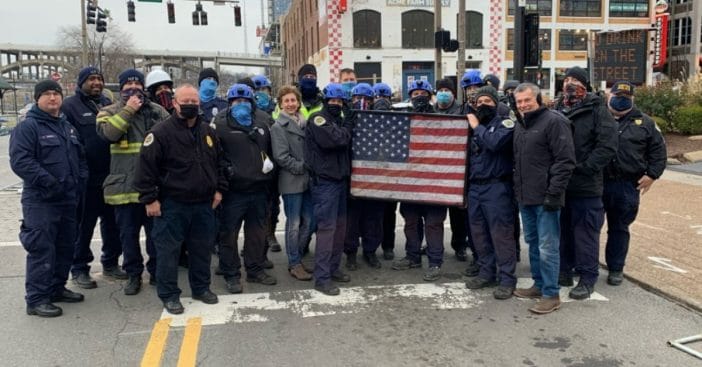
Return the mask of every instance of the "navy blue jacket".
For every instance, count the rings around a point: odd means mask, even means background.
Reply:
[[[203,113],[204,122],[210,124],[214,122],[214,117],[222,111],[226,111],[230,104],[224,99],[216,96],[213,100],[206,102],[202,102],[200,108]]]
[[[304,160],[311,170],[311,177],[338,181],[346,179],[350,176],[350,150],[352,125],[350,119],[341,117],[335,117],[328,113],[325,105],[323,109],[310,115],[305,132],[305,139]]]
[[[22,196],[22,204],[70,204],[77,205],[79,198],[83,193],[88,176],[88,168],[83,148],[80,143],[76,129],[68,122],[63,114],[58,117],[54,117],[41,110],[35,105],[27,114],[26,118],[12,131],[10,142],[10,161],[12,170],[24,181]]]
[[[77,131],[81,142],[85,150],[89,172],[89,176],[87,186],[90,188],[101,188],[105,178],[109,175],[110,165],[110,143],[103,139],[97,134],[96,123],[96,118],[97,114],[101,108],[111,104],[110,100],[103,96],[96,100],[92,99],[80,90],[76,90],[76,94],[65,99],[62,105],[61,110],[65,115],[69,123],[73,125]]]
[[[605,174],[605,180],[614,180],[619,179],[637,181],[645,174],[656,180],[661,176],[666,166],[667,158],[666,148],[664,140],[654,121],[647,115],[641,112],[638,108],[634,107],[630,112],[618,119],[618,136],[619,142],[617,154],[607,167]]]
[[[479,182],[485,180],[496,180],[511,181],[511,177],[513,172],[513,152],[512,141],[515,123],[508,117],[497,114],[491,121],[485,124],[479,124],[473,131],[471,135],[470,171],[469,176],[471,182]]]

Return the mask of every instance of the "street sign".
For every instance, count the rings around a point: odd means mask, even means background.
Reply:
[[[635,84],[644,84],[646,81],[646,69],[648,42],[648,30],[640,29],[628,30],[610,32],[601,32],[596,34],[595,39],[594,82],[606,81],[608,85],[620,80],[627,80]]]

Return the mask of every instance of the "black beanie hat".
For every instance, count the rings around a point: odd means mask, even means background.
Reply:
[[[453,94],[455,98],[456,95],[456,89],[451,79],[441,79],[436,81],[436,91],[438,92],[440,89],[444,88],[449,89]]]
[[[144,74],[135,69],[126,69],[118,76],[120,91],[123,87],[128,81],[136,81],[140,83],[143,88],[144,84]]]
[[[586,71],[580,67],[576,66],[575,66],[566,70],[565,77],[570,77],[574,78],[579,81],[586,87],[589,85],[588,75]]]
[[[100,71],[96,67],[92,66],[88,66],[80,70],[77,80],[77,88],[81,88],[83,84],[90,76],[94,75],[98,75],[104,82],[103,76]]]
[[[34,97],[36,102],[44,92],[51,91],[55,91],[59,93],[63,98],[62,87],[58,83],[52,80],[43,80],[36,84],[34,90]]]
[[[488,96],[494,101],[495,105],[497,105],[499,100],[498,92],[497,91],[494,87],[490,86],[484,86],[480,88],[479,88],[475,96],[476,100],[482,96]]]
[[[219,85],[219,78],[217,72],[212,68],[205,68],[199,73],[198,82],[198,87],[202,81],[203,80],[207,78],[213,78]]]
[[[244,84],[248,86],[253,90],[257,89],[256,88],[255,84],[251,78],[250,77],[247,77],[240,79],[236,82],[239,84]]]
[[[303,76],[309,74],[313,74],[317,77],[317,73],[315,65],[310,64],[305,64],[299,69],[298,74],[298,80],[302,79]]]

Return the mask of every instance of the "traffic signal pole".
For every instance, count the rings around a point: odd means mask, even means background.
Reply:
[[[82,49],[81,58],[82,66],[84,67],[87,65],[88,61],[87,37],[87,28],[86,9],[86,5],[85,0],[81,0],[81,27]]]
[[[466,18],[465,16],[466,0],[458,0],[459,7],[458,16],[458,23],[456,31],[457,33],[457,38],[459,45],[457,56],[456,75],[456,90],[457,94],[456,99],[458,101],[463,101],[464,90],[460,86],[460,81],[465,70],[465,58],[466,42],[465,35],[466,23],[465,25]]]
[[[441,0],[434,0],[434,19],[435,31],[439,32],[442,28],[441,11]],[[435,80],[438,80],[442,78],[442,48],[435,48]],[[429,80],[429,83],[434,84],[434,81]]]
[[[514,62],[513,67],[514,75],[514,79],[519,81],[520,83],[524,81],[524,72],[525,50],[524,38],[525,30],[525,0],[512,0],[514,3],[515,12],[514,17],[514,34],[513,38],[514,42]]]

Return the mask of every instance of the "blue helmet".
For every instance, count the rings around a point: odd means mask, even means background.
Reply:
[[[483,79],[482,81],[480,70],[476,69],[471,69],[466,71],[463,76],[461,80],[461,87],[465,89],[466,88],[472,86],[477,86],[479,87],[483,85]]]
[[[351,95],[354,96],[360,95],[360,96],[372,98],[374,97],[374,94],[373,89],[370,84],[366,83],[358,83],[352,90]]]
[[[227,97],[228,101],[232,101],[234,99],[240,98],[244,98],[249,99],[252,103],[254,100],[253,90],[248,85],[244,84],[233,84],[229,89],[227,93]]]
[[[348,96],[340,83],[330,83],[324,88],[323,92],[325,100],[332,99],[337,99],[348,100]]]
[[[422,80],[413,80],[409,85],[409,89],[408,93],[411,95],[413,91],[418,90],[424,90],[428,92],[431,96],[433,93],[433,89],[430,83],[426,81]]]
[[[392,91],[389,85],[388,85],[384,83],[375,83],[373,86],[373,90],[376,96],[379,97],[392,97]]]
[[[266,76],[262,75],[256,75],[251,78],[257,90],[266,87],[271,88],[271,83],[270,81]]]

